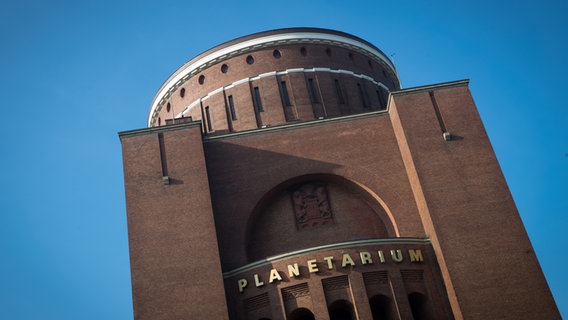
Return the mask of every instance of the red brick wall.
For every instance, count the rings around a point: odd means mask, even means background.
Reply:
[[[225,318],[227,311],[222,273],[241,267],[269,255],[360,238],[403,237],[430,238],[432,245],[432,287],[442,280],[455,318],[482,319],[556,319],[559,315],[510,194],[465,82],[457,82],[427,87],[403,90],[392,94],[390,110],[346,117],[202,138],[199,122],[120,134],[123,146],[135,313],[136,318],[172,318],[198,314]],[[288,188],[304,181],[322,181],[327,185],[334,216],[334,224],[302,230],[296,227]],[[163,137],[161,152],[166,157],[167,175],[172,179],[170,185],[163,185],[159,135]],[[431,302],[443,311],[446,303],[444,296],[430,294]],[[231,313],[245,297],[235,297],[227,290]],[[451,132],[451,141],[443,140],[443,130]],[[321,313],[322,306],[314,305],[313,309]]]
[[[192,124],[139,132],[121,133],[124,168],[134,307],[134,318],[139,319],[227,319],[228,315],[226,305],[214,224],[202,146],[200,126]],[[163,136],[162,153],[165,157],[170,184],[164,185],[159,136]]]
[[[426,232],[432,239],[457,318],[478,319],[559,319],[559,315],[513,201],[469,91],[466,83],[452,85],[404,91],[394,94],[391,110],[394,127]],[[444,141],[439,119],[452,136],[452,140]],[[440,118],[436,116],[435,106],[439,109]]]
[[[268,264],[253,269],[250,264],[278,254],[337,243],[365,239],[402,239],[408,237],[427,242],[428,263],[421,267],[428,275],[422,282],[403,281],[404,273],[395,267],[386,268],[394,278],[391,289],[397,293],[400,319],[410,318],[408,294],[418,292],[427,296],[437,318],[476,319],[560,319],[559,315],[465,81],[400,90],[386,68],[365,55],[339,46],[312,43],[276,46],[243,53],[213,64],[186,80],[168,100],[172,107],[169,114],[164,106],[160,112],[161,124],[197,100],[195,107],[184,114],[197,122],[120,133],[123,152],[135,319],[222,319],[247,317],[243,306],[255,299],[265,299],[261,294],[234,295],[234,280],[241,276],[251,277],[255,270],[270,268]],[[364,288],[363,276],[356,268],[317,276],[349,276],[352,291],[327,292],[320,277],[307,281],[317,294],[293,304],[281,304],[284,283],[265,292],[271,302],[267,308],[247,316],[281,319],[301,304],[311,309],[319,318],[326,319],[326,304],[341,298],[354,304],[361,318],[369,318],[368,300],[373,290]],[[310,182],[325,185],[334,217],[303,229],[291,196],[291,187]],[[391,90],[389,109],[383,112],[376,81],[383,84]],[[280,82],[286,80],[291,106],[283,106]],[[230,118],[227,96],[233,97],[237,119]],[[255,104],[254,86],[260,89],[263,111]],[[323,255],[318,250],[296,255],[294,259]],[[310,99],[309,78],[313,81],[317,103]],[[344,103],[338,101],[335,79],[340,82]],[[330,70],[292,72],[317,67]],[[245,61],[249,55],[255,58],[251,65]],[[221,65],[228,65],[227,73],[221,72]],[[444,139],[443,132],[450,134],[451,139]],[[275,71],[291,71],[277,76]],[[244,266],[249,271],[235,272]],[[280,58],[272,56],[279,49]],[[275,266],[285,261],[273,260]]]

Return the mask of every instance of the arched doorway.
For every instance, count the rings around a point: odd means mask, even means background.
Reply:
[[[393,313],[393,309],[391,299],[384,295],[379,294],[372,297],[369,301],[372,313],[373,320],[389,320],[394,319]]]
[[[289,320],[315,320],[315,318],[313,314],[309,309],[305,308],[298,308],[290,313],[290,315],[286,318]]]
[[[434,320],[435,316],[428,298],[424,295],[415,291],[414,293],[409,294],[408,298],[412,313],[415,320]]]
[[[353,306],[351,303],[345,300],[339,300],[332,303],[328,308],[329,315],[331,320],[354,320],[356,319]]]

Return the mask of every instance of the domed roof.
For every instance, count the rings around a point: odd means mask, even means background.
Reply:
[[[192,76],[213,65],[233,57],[269,47],[296,44],[319,44],[343,47],[360,53],[381,64],[394,80],[396,87],[401,87],[394,65],[382,51],[372,44],[358,37],[339,31],[317,28],[285,28],[261,32],[234,39],[214,47],[196,56],[184,64],[173,73],[162,85],[155,96],[150,106],[148,118],[148,126],[152,126],[162,106],[175,90],[185,83]]]

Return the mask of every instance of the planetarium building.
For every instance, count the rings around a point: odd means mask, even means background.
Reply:
[[[135,319],[370,319],[561,319],[503,176],[465,80],[402,89],[394,65],[382,51],[363,39],[342,32],[312,28],[293,28],[263,32],[236,39],[210,49],[185,63],[164,82],[152,101],[148,116],[148,128],[121,132]]]

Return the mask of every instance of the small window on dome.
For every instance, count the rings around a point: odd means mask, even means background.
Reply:
[[[281,58],[281,52],[278,50],[274,50],[273,53],[274,58],[278,59]]]
[[[206,106],[205,109],[206,123],[207,127],[207,131],[209,132],[213,131],[211,117],[210,110],[209,106]]]
[[[231,116],[231,120],[237,120],[236,110],[235,109],[233,96],[231,95],[229,95],[228,98],[229,107]]]
[[[316,85],[314,82],[313,78],[308,78],[308,87],[310,99],[311,102],[315,104],[315,103],[319,103],[318,95],[317,94],[316,89]]]
[[[229,68],[227,64],[223,64],[221,67],[221,72],[223,73],[227,73]]]
[[[247,65],[248,64],[250,65],[254,63],[254,59],[252,55],[248,55],[246,58]]]
[[[339,104],[345,104],[345,101],[343,93],[338,79],[334,79],[335,86],[336,92],[336,96]]]
[[[199,84],[202,85],[203,85],[205,81],[205,77],[204,75],[200,75],[198,79]]]
[[[254,97],[257,109],[259,112],[263,112],[264,111],[262,103],[262,99],[260,94],[259,87],[254,87],[253,89],[254,93]]]
[[[301,55],[303,56],[307,56],[307,49],[304,47],[303,46],[300,50]]]
[[[185,88],[182,88],[180,91],[180,96],[183,98],[185,95]]]

